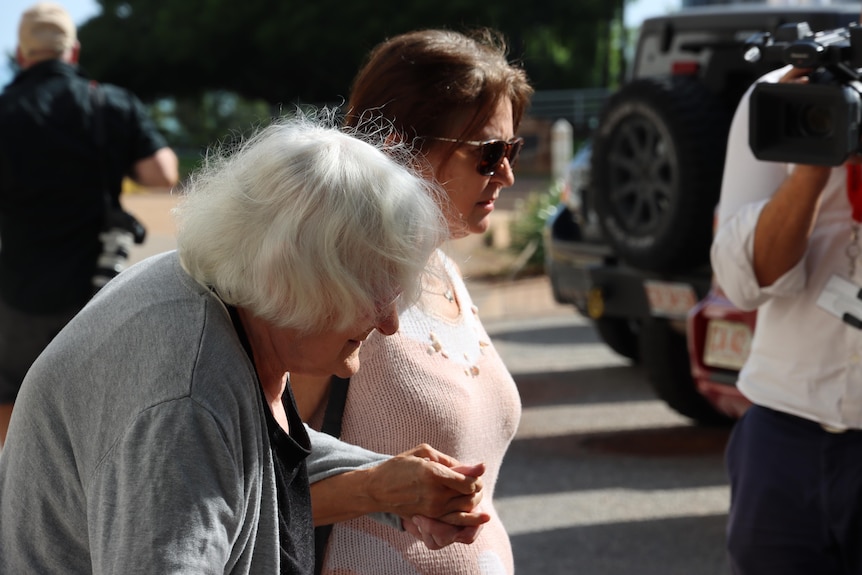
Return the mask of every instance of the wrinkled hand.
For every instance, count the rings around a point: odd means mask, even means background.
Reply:
[[[417,515],[410,518],[403,518],[402,525],[406,531],[424,543],[429,550],[439,550],[455,542],[467,544],[473,543],[478,536],[483,526],[491,517],[487,514],[477,510],[472,513],[455,513],[436,519]]]
[[[368,492],[380,508],[402,517],[422,516],[436,518],[458,512],[470,513],[482,500],[482,485],[481,476],[485,470],[484,464],[464,465],[454,459],[423,444],[396,456],[369,470]]]

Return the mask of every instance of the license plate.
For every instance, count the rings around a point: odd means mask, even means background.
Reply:
[[[712,320],[708,323],[703,361],[706,366],[727,369],[740,370],[749,354],[752,336],[752,332],[747,324],[718,320]]]
[[[689,284],[649,280],[644,282],[644,286],[651,312],[653,316],[681,319],[686,318],[689,311],[697,302],[695,291]]]

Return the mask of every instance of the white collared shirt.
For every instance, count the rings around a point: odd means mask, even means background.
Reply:
[[[798,265],[766,288],[759,287],[752,268],[754,230],[761,211],[769,198],[789,174],[791,165],[757,161],[748,146],[749,90],[740,102],[730,130],[719,210],[718,227],[711,254],[714,273],[719,284],[733,303],[743,309],[758,309],[758,317],[750,355],[740,374],[738,385],[740,391],[754,403],[803,417],[836,428],[862,428],[862,330],[854,328],[817,306],[815,302],[832,275],[839,275],[862,287],[862,261],[856,261],[856,273],[850,278],[848,258],[845,253],[851,234],[851,210],[845,187],[845,168],[834,168],[822,195],[820,211],[805,255]],[[775,82],[786,72],[787,68],[765,75],[761,80]]]

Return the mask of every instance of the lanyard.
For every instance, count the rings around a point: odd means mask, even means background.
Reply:
[[[856,261],[860,253],[859,239],[860,223],[862,223],[862,165],[851,163],[846,163],[846,186],[848,199],[851,206],[851,216],[852,218],[850,240],[845,251],[849,264],[849,273],[851,280],[856,270]]]
[[[862,165],[849,162],[846,166],[847,175],[846,179],[847,195],[852,208],[852,219],[857,225],[862,223]]]

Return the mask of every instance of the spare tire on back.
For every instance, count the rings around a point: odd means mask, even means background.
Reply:
[[[664,79],[639,79],[626,84],[607,101],[598,128],[594,134],[591,164],[592,192],[595,209],[606,237],[624,261],[638,268],[663,272],[676,271],[707,263],[712,233],[713,212],[719,195],[730,115],[721,102],[702,84],[694,78],[674,78]]]

